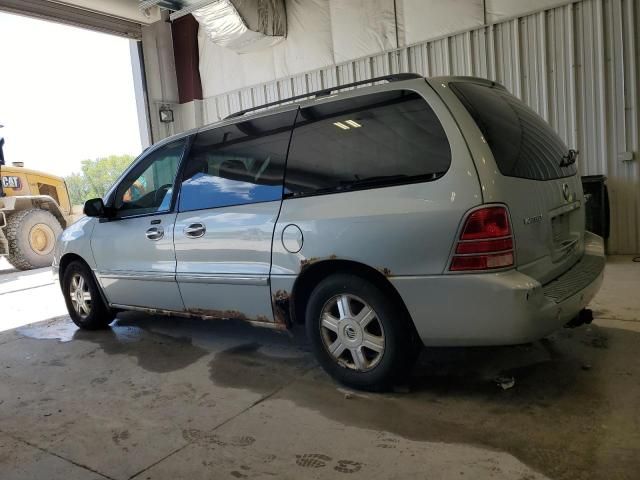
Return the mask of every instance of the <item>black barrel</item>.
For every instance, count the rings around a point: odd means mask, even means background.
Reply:
[[[585,199],[586,229],[601,236],[606,239],[609,239],[610,229],[610,222],[609,201],[608,192],[606,184],[606,176],[602,175],[590,175],[581,177]]]

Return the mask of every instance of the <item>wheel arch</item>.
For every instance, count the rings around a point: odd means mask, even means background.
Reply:
[[[39,209],[51,213],[58,221],[63,229],[68,226],[64,213],[56,201],[52,197],[45,195],[37,195],[35,196],[9,197],[3,198],[4,207],[5,213],[9,215],[22,211],[32,209]]]
[[[109,304],[108,300],[103,290],[101,285],[96,276],[95,273],[87,261],[79,255],[75,253],[70,252],[63,255],[60,260],[59,265],[59,269],[58,280],[62,289],[63,283],[64,273],[68,267],[72,262],[77,261],[85,265],[85,266],[91,274],[99,292],[102,299],[105,305],[108,306]]]
[[[75,253],[70,252],[63,255],[60,260],[59,265],[59,269],[58,278],[61,288],[63,287],[63,282],[64,274],[69,265],[74,261],[78,261],[85,265],[89,272],[90,272],[99,292],[104,303],[108,308],[109,303],[107,298],[100,283],[97,278],[94,271],[89,264],[84,258],[79,255]]]
[[[62,285],[62,281],[66,270],[70,263],[74,261],[78,261],[82,263],[91,271],[91,267],[89,265],[81,256],[74,253],[65,253],[61,258],[59,262],[59,276],[58,274],[60,284]]]
[[[417,336],[413,320],[400,294],[387,277],[385,269],[380,270],[356,261],[337,259],[328,259],[315,262],[302,270],[294,283],[289,306],[292,324],[305,324],[305,309],[312,291],[319,282],[331,275],[341,273],[353,274],[371,282],[390,296],[392,300],[401,310]]]

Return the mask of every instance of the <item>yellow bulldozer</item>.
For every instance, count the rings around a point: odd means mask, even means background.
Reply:
[[[4,141],[0,137],[0,255],[4,255],[15,268],[25,270],[51,265],[55,243],[62,230],[71,223],[71,207],[69,194],[64,180],[56,176],[24,168],[22,163],[16,162],[11,166],[5,165],[2,149]]]

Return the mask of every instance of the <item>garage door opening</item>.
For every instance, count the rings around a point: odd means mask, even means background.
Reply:
[[[4,188],[0,202],[6,221],[14,217],[20,208],[15,200],[9,205],[8,199],[41,196],[51,197],[59,206],[60,214],[56,220],[63,229],[81,216],[81,204],[88,197],[101,196],[110,184],[148,143],[147,122],[138,42],[115,28],[115,23],[108,28],[98,26],[83,28],[70,25],[68,14],[64,25],[50,15],[48,21],[33,17],[33,12],[23,12],[31,16],[0,12],[0,106],[0,137],[4,138],[4,165],[0,165]],[[0,331],[64,314],[66,310],[49,268],[20,272],[22,264],[9,255],[0,257],[0,294],[4,313],[0,319]],[[41,252],[47,253],[46,236],[31,232],[26,241],[34,240]],[[26,296],[36,294],[43,302],[25,301]]]

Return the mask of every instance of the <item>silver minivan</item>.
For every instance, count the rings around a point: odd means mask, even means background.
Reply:
[[[64,231],[57,245],[54,263],[71,318],[82,329],[106,328],[120,309],[211,319],[243,319],[255,325],[284,329],[303,323],[319,363],[337,380],[360,389],[385,389],[409,371],[421,346],[470,346],[517,344],[537,340],[565,325],[589,321],[584,309],[601,285],[605,260],[602,238],[585,231],[585,200],[576,166],[577,152],[569,149],[548,124],[501,85],[482,79],[462,77],[430,78],[406,74],[365,81],[376,85],[354,89],[352,84],[253,111],[243,111],[218,123],[169,138],[144,151],[103,198],[87,201],[86,217]]]

